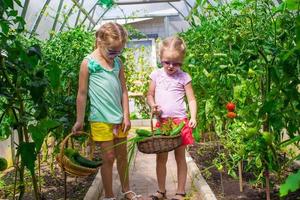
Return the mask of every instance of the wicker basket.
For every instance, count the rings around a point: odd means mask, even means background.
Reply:
[[[154,135],[153,124],[153,115],[151,115],[151,121],[150,119],[152,136],[140,142],[138,142],[138,150],[143,153],[150,154],[155,154],[172,151],[173,150],[180,146],[182,143],[182,139],[180,134],[173,136],[156,136]]]
[[[90,168],[78,165],[72,162],[68,157],[64,155],[64,149],[68,140],[74,133],[70,133],[63,141],[61,145],[61,149],[59,154],[58,154],[56,158],[59,165],[62,169],[65,172],[71,175],[76,176],[89,176],[89,175],[97,173],[99,168]],[[79,132],[82,134],[88,135],[88,136],[90,135],[84,132]]]

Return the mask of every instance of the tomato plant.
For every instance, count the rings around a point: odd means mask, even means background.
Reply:
[[[149,75],[154,69],[146,58],[146,56],[152,53],[148,51],[151,50],[144,47],[138,48],[140,49],[134,48],[128,48],[124,50],[123,57],[123,61],[125,68],[125,73],[127,86],[130,92],[137,95],[133,96],[133,101],[134,99],[136,109],[139,114],[138,118],[149,118],[150,109],[146,102],[146,98],[145,97],[148,90],[149,80]],[[136,54],[137,50],[139,53],[138,55]]]
[[[35,169],[35,162],[40,151],[45,138],[50,131],[58,127],[60,123],[48,117],[49,107],[46,97],[46,92],[48,85],[48,78],[45,74],[45,68],[50,67],[49,62],[42,67],[40,63],[43,56],[41,50],[39,41],[33,38],[29,39],[24,37],[24,27],[25,23],[23,19],[14,8],[14,3],[21,5],[20,1],[7,1],[1,2],[1,9],[0,24],[1,28],[0,35],[0,42],[1,46],[0,53],[0,110],[1,140],[6,138],[15,132],[18,134],[17,149],[17,153],[14,162],[16,166],[15,173],[19,175],[19,198],[22,199],[25,193],[24,172],[26,167],[29,171],[31,176],[34,189],[35,198],[38,199],[40,198]]]
[[[193,86],[197,92],[196,96],[199,109],[199,128],[203,131],[215,131],[221,139],[222,143],[226,148],[228,155],[223,157],[230,157],[235,158],[241,150],[233,143],[232,137],[228,138],[232,134],[245,142],[244,157],[248,162],[247,170],[253,171],[257,175],[256,182],[263,181],[264,174],[268,175],[271,172],[279,175],[285,164],[279,163],[278,158],[282,150],[278,146],[283,134],[282,130],[286,130],[287,135],[292,139],[299,134],[300,114],[300,95],[299,91],[300,61],[300,38],[298,33],[300,29],[299,18],[299,3],[295,0],[287,0],[277,7],[269,0],[261,1],[233,1],[229,4],[216,6],[205,6],[200,3],[193,10],[189,19],[193,25],[189,30],[182,34],[188,47],[187,58],[183,68],[193,76]],[[223,108],[231,100],[239,105],[239,118],[229,121],[226,117],[227,111]],[[267,146],[265,140],[259,132],[272,132],[272,144]],[[244,125],[242,129],[237,126],[233,126],[234,123]],[[253,127],[257,127],[257,131],[247,131]],[[230,167],[234,167],[236,162],[229,162]],[[201,6],[201,13],[198,11]],[[292,156],[291,160],[296,159]]]

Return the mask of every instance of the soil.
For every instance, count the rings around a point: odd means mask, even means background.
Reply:
[[[54,167],[52,171],[50,169],[50,163],[45,162],[41,164],[41,174],[40,178],[41,186],[41,200],[60,200],[64,199],[64,174],[58,164],[56,160],[54,162]],[[85,196],[93,181],[96,175],[97,174],[91,174],[93,175],[82,177],[78,177],[67,175],[67,200],[82,200]],[[15,173],[14,167],[6,170],[2,176],[0,175],[0,199],[13,199],[13,193]],[[31,177],[28,171],[25,168],[25,186],[26,190],[23,200],[31,200],[35,199],[32,185]],[[99,156],[100,150],[99,146],[96,145],[94,157]],[[2,179],[5,184],[4,186],[2,183]],[[15,195],[18,197],[19,193]],[[36,168],[36,173],[38,173],[37,170]]]
[[[64,199],[64,179],[63,174],[57,165],[54,169],[54,174],[51,174],[48,163],[41,166],[41,181],[42,185],[41,196],[41,200],[55,200]],[[67,178],[67,198],[71,200],[78,200],[83,199],[94,179],[95,175],[96,174],[85,177],[75,177],[68,175]],[[13,182],[15,174],[13,169],[8,172],[1,179],[5,180],[6,186],[4,187],[0,187],[0,199],[13,199]],[[30,200],[34,199],[30,175],[26,173],[25,185],[26,183],[26,192],[24,196],[24,200]],[[18,194],[15,196],[18,197]]]
[[[246,181],[243,182],[243,192],[239,192],[239,181],[227,175],[226,171],[220,173],[216,168],[212,167],[208,169],[208,167],[212,166],[212,161],[218,154],[217,146],[211,145],[195,144],[188,149],[188,150],[208,184],[215,194],[218,200],[235,200],[239,199],[244,200],[261,200],[266,199],[264,189],[254,187],[247,183],[254,176],[249,173],[244,173],[243,177]],[[64,178],[60,168],[55,161],[53,172],[50,171],[49,164],[43,163],[41,167],[41,174],[40,178],[42,185],[41,189],[42,200],[59,200],[64,199]],[[91,175],[87,177],[79,178],[68,176],[67,181],[67,196],[69,200],[79,200],[83,199],[94,179],[96,175]],[[11,170],[7,170],[0,180],[0,199],[13,199],[14,168],[9,169]],[[31,180],[30,176],[27,170],[25,176],[26,192],[24,198],[26,200],[30,200],[34,199],[33,194]],[[283,200],[300,200],[300,190],[290,194]],[[275,188],[271,193],[271,200],[279,200],[278,189]],[[95,155],[99,152],[98,148],[96,148]],[[222,178],[222,184],[221,184],[221,176]],[[204,169],[206,169],[206,173]]]
[[[188,151],[201,171],[202,174],[218,200],[235,200],[239,199],[244,200],[261,200],[266,199],[266,197],[264,189],[255,187],[248,183],[254,176],[250,173],[243,173],[243,179],[245,180],[243,183],[243,192],[240,192],[239,185],[239,180],[233,178],[226,173],[226,170],[223,170],[223,172],[219,172],[215,167],[212,167],[207,170],[204,170],[211,166],[214,158],[218,156],[218,150],[217,145],[208,145],[204,143],[199,143],[190,147]],[[287,200],[300,200],[300,190],[290,194],[282,199]],[[280,200],[279,196],[278,191],[279,186],[275,184],[275,186],[271,192],[271,200]]]

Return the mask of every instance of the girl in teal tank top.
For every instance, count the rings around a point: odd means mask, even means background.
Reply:
[[[103,122],[113,124],[121,124],[123,119],[122,98],[122,86],[119,78],[120,74],[121,64],[119,58],[114,58],[113,63],[113,67],[110,71],[107,68],[103,67],[90,55],[86,57],[88,61],[89,79],[89,87],[88,92],[90,100],[90,106],[91,108],[90,112],[89,121],[96,122]]]
[[[101,149],[109,149],[102,153],[103,164],[101,167],[101,173],[104,189],[105,196],[104,200],[115,200],[112,188],[112,171],[115,158],[117,159],[117,166],[121,183],[122,191],[125,199],[139,200],[144,198],[130,190],[128,176],[126,172],[127,162],[127,146],[125,142],[127,139],[127,134],[131,126],[129,115],[129,111],[128,94],[125,81],[124,68],[118,56],[124,48],[127,38],[127,34],[124,28],[120,25],[116,23],[108,23],[101,26],[96,32],[96,49],[88,56],[84,59],[80,67],[79,82],[79,87],[77,97],[77,118],[72,130],[74,134],[83,129],[87,95],[90,100],[90,110],[89,119],[91,127],[91,135],[93,140],[99,142]],[[122,145],[114,146],[122,141]]]

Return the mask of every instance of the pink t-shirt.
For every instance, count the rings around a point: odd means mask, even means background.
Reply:
[[[160,106],[162,113],[161,117],[164,118],[170,117],[177,118],[187,118],[186,111],[186,107],[184,99],[185,95],[185,85],[189,83],[191,79],[190,75],[186,73],[179,69],[175,74],[169,75],[165,72],[163,68],[151,72],[150,76],[151,80],[155,83],[155,100],[156,104]]]

